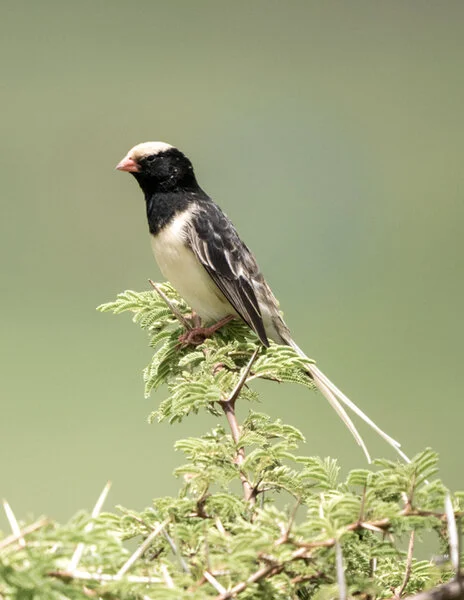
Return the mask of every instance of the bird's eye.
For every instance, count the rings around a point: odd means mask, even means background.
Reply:
[[[155,161],[156,157],[156,155],[153,155],[146,157],[146,161],[149,163],[153,163]]]

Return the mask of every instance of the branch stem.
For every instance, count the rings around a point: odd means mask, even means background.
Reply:
[[[230,427],[233,440],[237,444],[240,438],[240,427],[239,427],[235,412],[235,403],[228,400],[220,403]],[[253,489],[245,474],[240,470],[240,477],[242,484],[245,500],[250,502],[253,505],[255,501],[255,497],[253,493]],[[236,452],[235,461],[239,468],[242,466],[245,460],[245,452],[243,447],[239,447]]]
[[[256,348],[241,375],[236,385],[228,399],[219,403],[228,421],[234,443],[238,445],[240,438],[240,427],[237,420],[235,410],[235,404],[240,392],[245,384],[250,373],[253,364],[259,352],[260,348]],[[249,502],[253,505],[256,500],[256,494],[246,475],[240,469],[240,477],[242,484],[245,500]],[[245,458],[245,452],[243,447],[239,447],[236,452],[235,461],[239,468],[243,465]]]
[[[414,548],[415,536],[415,530],[411,531],[407,555],[405,573],[401,586],[395,591],[395,597],[399,599],[401,598],[406,588],[410,578],[412,570],[412,565]]]

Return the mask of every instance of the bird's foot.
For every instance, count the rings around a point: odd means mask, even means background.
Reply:
[[[188,322],[192,329],[201,328],[201,319],[197,313],[193,311],[192,311],[191,315],[187,315],[186,318]]]
[[[210,326],[209,327],[195,326],[187,331],[179,337],[179,346],[183,348],[190,345],[196,346],[202,344],[206,339],[210,337],[218,330],[235,318],[235,315],[229,315]]]

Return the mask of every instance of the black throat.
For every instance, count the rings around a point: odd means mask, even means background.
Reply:
[[[149,230],[152,235],[156,235],[167,225],[171,222],[175,215],[187,209],[192,203],[204,200],[208,197],[199,186],[194,177],[187,182],[183,182],[183,185],[167,186],[160,185],[160,183],[144,177],[137,173],[133,173],[139,184],[144,194],[146,205],[146,212]]]
[[[145,194],[147,220],[150,233],[154,235],[158,234],[163,228],[171,222],[175,215],[187,209],[193,200],[192,194],[188,194],[184,192],[149,192]]]

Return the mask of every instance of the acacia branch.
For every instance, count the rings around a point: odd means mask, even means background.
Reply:
[[[414,546],[415,536],[415,531],[413,530],[410,535],[406,564],[405,574],[401,586],[395,592],[395,597],[400,599],[405,590],[410,578],[412,570],[412,566]]]
[[[241,582],[226,592],[216,596],[215,600],[228,600],[236,596],[243,591],[250,585],[259,581],[267,577],[270,577],[279,573],[284,569],[284,565],[276,565],[270,564],[266,566],[261,568],[254,573],[245,581]]]
[[[389,518],[380,519],[371,521],[356,521],[347,525],[345,528],[345,532],[351,532],[363,529],[381,533],[387,531],[390,527],[393,521]],[[428,517],[432,516],[444,522],[447,520],[447,514],[431,511],[406,508],[399,512],[398,516],[403,517]],[[330,538],[325,540],[312,542],[301,542],[296,545],[307,548],[328,547],[334,546],[336,542],[336,538]],[[454,516],[459,517],[462,513],[457,511]]]
[[[228,421],[234,443],[238,445],[240,438],[240,429],[235,412],[235,403],[242,389],[246,382],[253,364],[259,352],[259,348],[256,348],[251,357],[248,363],[244,369],[234,389],[228,399],[219,403]],[[256,495],[253,488],[245,474],[240,470],[240,477],[244,493],[245,500],[253,504],[256,502]],[[239,468],[242,466],[245,460],[245,452],[243,446],[237,449],[235,461]]]
[[[255,583],[264,578],[269,578],[282,572],[288,564],[298,560],[306,560],[312,556],[312,551],[322,548],[331,548],[338,544],[340,538],[329,538],[325,540],[310,542],[295,542],[288,537],[283,536],[274,542],[276,546],[286,543],[299,547],[292,554],[289,559],[280,563],[273,562],[267,557],[267,564],[256,571],[247,579],[237,584],[225,593],[216,596],[215,600],[230,600],[246,589],[250,584]],[[449,584],[435,588],[428,592],[424,592],[414,597],[414,600],[464,600],[464,577]],[[345,532],[352,532],[361,529],[365,529],[382,533],[389,529],[392,521],[388,518],[372,521],[356,521],[346,526]],[[434,516],[443,520],[447,519],[446,513],[439,513],[412,509],[407,507],[400,512],[400,516],[410,517],[415,516]],[[414,537],[411,536],[408,553],[406,573],[400,591],[394,598],[397,599],[404,590],[409,580],[412,563],[412,556],[414,545]],[[459,589],[454,585],[459,581]]]

